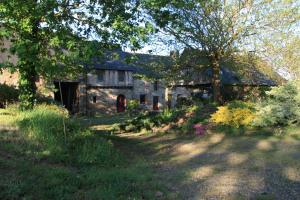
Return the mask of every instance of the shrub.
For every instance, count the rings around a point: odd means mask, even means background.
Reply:
[[[19,91],[15,87],[4,84],[0,84],[0,108],[5,106],[7,103],[11,103],[16,102],[18,101]]]
[[[300,119],[300,81],[291,81],[286,84],[276,87],[272,87],[271,91],[267,92],[267,98],[259,103],[257,107],[258,112],[257,113],[257,117],[254,121],[254,125],[263,127],[264,126],[284,125],[288,125],[296,123],[299,123]]]
[[[192,98],[182,97],[178,97],[176,105],[177,108],[185,108],[193,105],[193,101]]]
[[[127,111],[130,113],[134,112],[138,112],[138,111],[140,107],[140,105],[138,101],[136,100],[129,100],[127,103]]]
[[[253,121],[255,117],[255,115],[254,111],[252,107],[253,106],[252,104],[247,102],[245,103],[241,101],[233,101],[233,102],[226,104],[228,105],[218,107],[218,109],[215,113],[211,115],[211,121],[217,124],[227,125],[237,127],[250,125]]]
[[[160,113],[152,112],[143,112],[136,117],[132,119],[128,120],[123,123],[119,124],[119,129],[127,132],[131,132],[133,131],[137,132],[142,130],[143,129],[150,130],[155,127],[156,127],[176,121],[180,116],[184,114],[184,110],[182,109],[176,109],[172,110],[164,110],[164,111]]]

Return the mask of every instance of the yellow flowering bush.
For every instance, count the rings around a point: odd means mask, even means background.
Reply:
[[[240,107],[236,107],[232,106],[230,104],[228,105],[218,107],[218,110],[213,114],[211,116],[210,120],[215,123],[217,124],[221,124],[226,125],[237,127],[250,125],[253,121],[255,117],[255,114],[253,110],[247,106]]]

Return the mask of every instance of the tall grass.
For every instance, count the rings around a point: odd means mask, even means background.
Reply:
[[[152,172],[149,167],[151,162],[135,157],[131,161],[117,151],[112,142],[105,138],[81,126],[79,122],[68,115],[66,111],[56,106],[42,105],[37,105],[34,110],[21,112],[16,108],[10,108],[4,111],[5,115],[0,115],[0,121],[5,120],[5,116],[10,118],[10,124],[20,127],[16,132],[0,131],[0,152],[7,152],[10,158],[0,157],[0,199],[82,199],[155,199],[154,195],[157,190],[163,191],[162,188],[153,177]],[[66,125],[66,138],[64,133],[63,118]]]
[[[29,145],[33,147],[32,151],[38,156],[45,158],[52,158],[57,161],[70,162],[75,162],[79,164],[87,164],[94,163],[102,165],[115,165],[120,159],[118,152],[114,149],[113,144],[109,141],[96,135],[91,131],[82,127],[76,119],[71,119],[66,110],[55,105],[50,105],[42,104],[36,106],[33,110],[25,111],[20,111],[14,106],[13,106],[6,110],[9,116],[13,116],[13,120],[9,124],[17,126]]]

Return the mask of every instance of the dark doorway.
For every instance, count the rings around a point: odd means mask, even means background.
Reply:
[[[124,95],[120,94],[119,96],[118,94],[117,101],[117,106],[116,104],[117,108],[117,112],[123,112],[125,111],[126,101],[126,97]]]
[[[59,82],[54,82],[55,87],[56,91],[54,94],[55,101],[61,103],[61,98],[63,102],[62,103],[67,110],[71,113],[75,113],[78,112],[79,107],[78,90],[78,82],[61,82],[59,87]],[[60,87],[61,85],[61,88],[62,98],[60,92]]]
[[[140,104],[146,104],[146,95],[145,94],[141,94],[140,97]]]
[[[159,104],[158,106],[159,101],[159,97],[157,96],[153,96],[153,110],[159,110]]]

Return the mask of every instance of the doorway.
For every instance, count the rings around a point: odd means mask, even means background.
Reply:
[[[158,106],[159,100],[159,96],[153,96],[153,110],[159,110],[159,104]]]
[[[56,91],[54,94],[54,100],[58,102],[64,106],[70,113],[74,113],[78,112],[79,107],[78,88],[79,83],[77,82],[60,82],[60,86],[59,87],[59,82],[54,82],[55,87]],[[61,88],[61,92],[60,94],[60,90]],[[62,103],[61,101],[62,99]]]
[[[117,112],[124,112],[126,107],[126,97],[124,95],[120,94],[119,96],[118,94],[117,101],[117,105],[116,103],[117,108]]]

